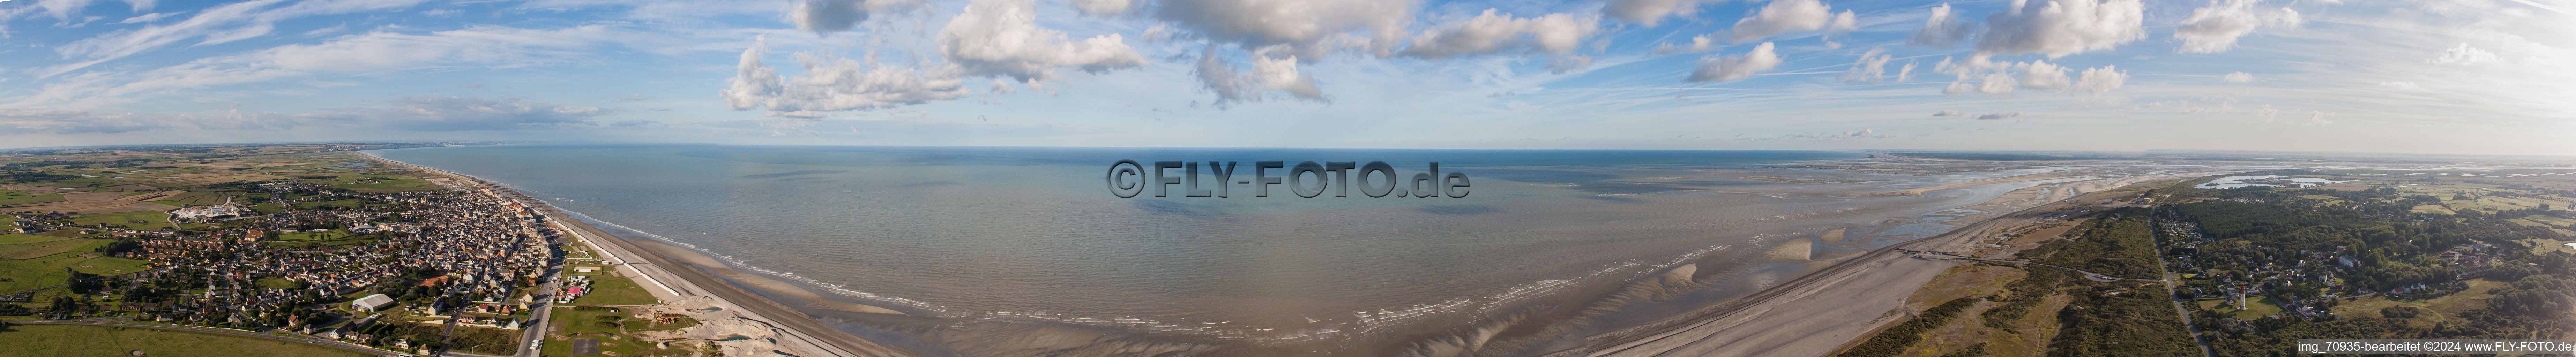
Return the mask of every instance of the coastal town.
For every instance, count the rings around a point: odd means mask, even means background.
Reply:
[[[313,166],[293,159],[347,155],[346,146],[252,147],[229,149],[269,155],[180,157],[206,166],[125,164],[92,171],[99,161],[41,160],[11,168],[45,170],[5,182],[5,232],[0,234],[0,269],[0,322],[196,329],[331,347],[368,355],[568,356],[579,355],[703,355],[720,353],[712,338],[688,338],[688,329],[701,324],[681,309],[657,309],[663,301],[633,280],[639,273],[610,266],[620,262],[531,207],[536,202],[484,183],[353,157]],[[86,156],[170,154],[171,149],[72,153]],[[67,202],[59,195],[33,199],[27,193],[75,191],[92,198]],[[89,211],[31,210],[68,204],[97,208]]]

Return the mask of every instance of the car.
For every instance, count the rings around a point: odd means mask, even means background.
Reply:
[[[532,340],[530,345],[528,349],[531,350],[537,350],[541,349],[542,344],[542,340]]]

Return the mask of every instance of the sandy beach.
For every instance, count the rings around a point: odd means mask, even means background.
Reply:
[[[651,283],[647,289],[665,302],[661,305],[687,312],[706,324],[703,330],[752,338],[721,343],[730,355],[752,355],[773,350],[797,356],[915,356],[907,351],[880,345],[837,330],[812,317],[725,281],[717,275],[763,286],[764,290],[782,293],[804,292],[784,283],[737,273],[711,258],[659,242],[634,242],[611,235],[543,202],[477,178],[367,155],[382,162],[456,178],[460,183],[524,203],[575,238],[600,250],[606,257]],[[838,309],[877,313],[896,312],[859,305]]]
[[[1898,250],[1946,251],[1963,249],[1983,238],[2045,221],[2049,217],[2093,206],[2094,193],[2175,176],[2159,176],[2091,180],[2040,185],[2015,191],[1996,201],[2048,189],[2073,190],[2068,199],[2050,202],[1964,226],[1942,234],[1883,247],[1733,301],[1651,323],[1592,336],[1586,346],[1544,354],[1550,357],[1737,356],[1824,356],[1884,325],[1905,316],[1905,299],[1917,289],[1961,261],[1917,257]],[[1998,179],[1978,182],[1993,183],[2024,181]]]

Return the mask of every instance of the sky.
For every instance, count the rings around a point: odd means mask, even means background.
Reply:
[[[818,145],[1683,149],[2267,150],[2576,155],[2576,14],[2576,0],[2019,0],[2005,1],[1791,0],[1422,1],[1418,0],[808,0],[690,1],[568,0],[260,0],[256,1],[0,0],[0,147],[311,141],[598,141]]]

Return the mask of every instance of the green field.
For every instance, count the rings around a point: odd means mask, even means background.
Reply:
[[[0,245],[9,245],[38,242],[61,240],[67,238],[22,234],[11,233],[9,234],[0,234]]]
[[[129,273],[141,270],[141,266],[149,263],[144,261],[112,257],[97,257],[98,253],[88,252],[68,252],[31,259],[0,260],[0,280],[0,293],[13,292],[64,283],[68,275],[66,269],[75,269],[85,273],[106,275]]]
[[[600,340],[600,351],[623,356],[636,356],[649,352],[655,355],[693,355],[686,352],[688,346],[675,343],[672,349],[652,349],[652,344],[641,341],[632,335],[622,335],[619,331],[630,332],[677,329],[697,325],[696,321],[682,317],[676,324],[659,324],[653,319],[632,316],[638,310],[620,309],[616,312],[601,310],[576,310],[565,307],[555,307],[550,335],[542,351],[542,356],[569,356],[573,338],[595,338]],[[601,325],[602,321],[614,325]]]
[[[97,239],[71,239],[46,242],[5,245],[0,245],[0,259],[19,260],[49,256],[61,253],[78,251],[86,252],[95,247],[111,243],[113,240]]]
[[[157,211],[136,211],[131,212],[83,214],[70,220],[74,223],[81,225],[96,225],[100,224],[137,229],[153,229],[170,227],[169,214]],[[144,223],[132,223],[139,220]]]
[[[0,330],[0,336],[6,336],[10,343],[0,344],[0,356],[126,357],[133,356],[214,356],[344,357],[374,355],[360,352],[305,343],[208,333],[157,329],[97,326],[13,324]]]
[[[571,305],[634,305],[653,304],[659,302],[653,296],[636,282],[629,278],[594,278],[591,287],[593,291],[575,299]]]
[[[12,194],[10,195],[0,195],[0,205],[36,204],[62,201],[63,199],[60,194],[19,195]]]

